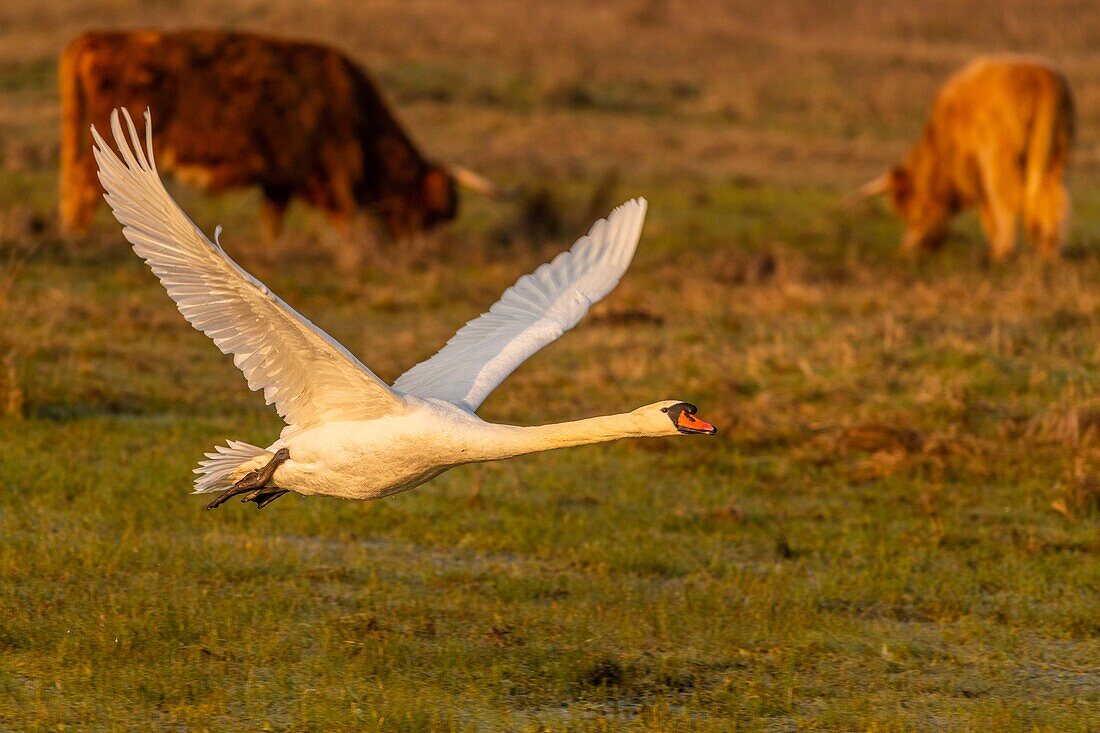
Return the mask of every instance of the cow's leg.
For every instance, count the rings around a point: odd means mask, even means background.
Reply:
[[[1062,241],[1064,223],[1068,209],[1068,195],[1059,172],[1048,174],[1025,207],[1025,220],[1028,237],[1032,245],[1043,259],[1051,260],[1057,257]]]
[[[989,256],[992,261],[1005,261],[1015,250],[1023,190],[1022,172],[1018,160],[1012,155],[1000,155],[994,152],[989,154],[981,163],[983,196],[979,209],[982,226],[988,242]]]
[[[986,201],[980,202],[978,210],[981,226],[989,246],[995,240],[998,232],[998,226],[996,217],[992,206]]]
[[[982,226],[988,242],[990,260],[997,262],[1004,261],[1013,253],[1016,243],[1016,235],[1017,219],[1015,213],[1003,206],[996,203],[983,202],[979,210]]]
[[[326,238],[333,253],[334,263],[341,269],[350,273],[358,271],[363,261],[363,248],[356,245],[354,234],[358,205],[346,176],[335,174],[326,181],[326,186],[309,188],[306,194],[308,203],[324,213],[330,225],[330,230]]]
[[[349,275],[359,271],[362,266],[364,258],[364,249],[355,237],[355,217],[352,212],[328,209],[326,213],[329,222],[333,231],[332,236],[335,255],[335,264]]]
[[[281,233],[283,220],[291,198],[291,192],[285,189],[264,186],[263,191],[263,198],[260,215],[261,233],[265,242],[270,243],[278,239]]]

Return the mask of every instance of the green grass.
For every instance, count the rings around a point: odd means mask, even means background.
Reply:
[[[614,444],[458,469],[412,492],[371,504],[287,497],[260,513],[234,504],[208,514],[186,493],[190,469],[202,451],[227,436],[262,443],[279,425],[226,360],[183,323],[153,280],[104,230],[101,245],[67,256],[37,253],[13,296],[24,312],[29,345],[20,362],[29,417],[0,421],[0,705],[0,722],[14,729],[363,730],[602,729],[718,730],[738,728],[1093,730],[1100,722],[1100,569],[1093,476],[1100,451],[1086,425],[1098,399],[1095,352],[1100,259],[1087,247],[1078,261],[1039,271],[1026,260],[990,271],[980,265],[980,245],[965,225],[944,257],[911,267],[883,240],[895,227],[877,213],[863,227],[827,207],[824,193],[716,187],[702,204],[652,183],[654,207],[638,262],[620,288],[584,325],[520,370],[485,406],[489,418],[530,423],[624,409],[667,396],[691,399],[723,429],[719,438]],[[277,290],[392,379],[545,254],[520,247],[500,251],[472,229],[460,233],[480,255],[438,252],[439,268],[409,263],[342,285],[323,261],[291,252],[294,269],[250,263]],[[661,324],[616,322],[630,308],[664,319]],[[678,234],[688,219],[697,223],[687,242]],[[1070,519],[1050,507],[1067,500]]]

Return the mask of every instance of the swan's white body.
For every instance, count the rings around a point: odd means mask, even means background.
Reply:
[[[225,491],[255,469],[266,466],[285,447],[290,457],[278,465],[267,485],[279,489],[357,499],[379,498],[412,488],[457,465],[622,438],[715,432],[714,427],[693,417],[695,407],[670,399],[631,412],[547,426],[521,427],[488,423],[474,414],[480,403],[524,360],[574,326],[592,305],[616,285],[633,257],[646,209],[644,198],[628,202],[599,222],[568,251],[516,282],[487,313],[469,322],[434,356],[405,373],[390,388],[331,337],[312,324],[232,261],[216,241],[207,240],[165,190],[154,165],[148,110],[145,149],[126,110],[129,141],[115,111],[111,124],[121,160],[92,127],[105,197],[134,249],[158,276],[186,319],[232,356],[253,389],[261,389],[287,423],[278,440],[265,449],[232,440],[199,464],[195,493]]]
[[[547,426],[521,427],[489,423],[461,408],[437,399],[424,400],[410,396],[408,413],[365,421],[327,423],[299,433],[266,449],[272,453],[282,447],[288,448],[292,458],[276,469],[273,484],[305,494],[324,494],[353,499],[377,499],[415,487],[458,465],[514,457],[523,454],[621,438],[648,436],[644,420],[631,413]],[[266,456],[242,467],[241,473],[260,466],[266,460]]]

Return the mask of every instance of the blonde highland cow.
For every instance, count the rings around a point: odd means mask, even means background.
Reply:
[[[988,243],[990,259],[1000,262],[1013,252],[1021,218],[1029,240],[1043,258],[1055,259],[1061,244],[1070,203],[1063,179],[1074,135],[1074,103],[1067,79],[1047,62],[1034,57],[995,56],[976,59],[949,79],[937,95],[920,139],[905,161],[859,189],[860,197],[887,194],[893,210],[907,223],[901,246],[909,253],[936,249],[942,244],[950,218],[963,209],[977,208]]]

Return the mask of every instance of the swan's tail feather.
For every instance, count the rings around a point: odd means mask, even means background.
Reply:
[[[195,480],[193,493],[209,493],[229,489],[246,471],[240,470],[249,463],[248,469],[267,463],[274,454],[268,450],[240,441],[229,440],[227,446],[217,446],[214,452],[205,453],[207,460],[200,461],[194,473],[201,475]]]

